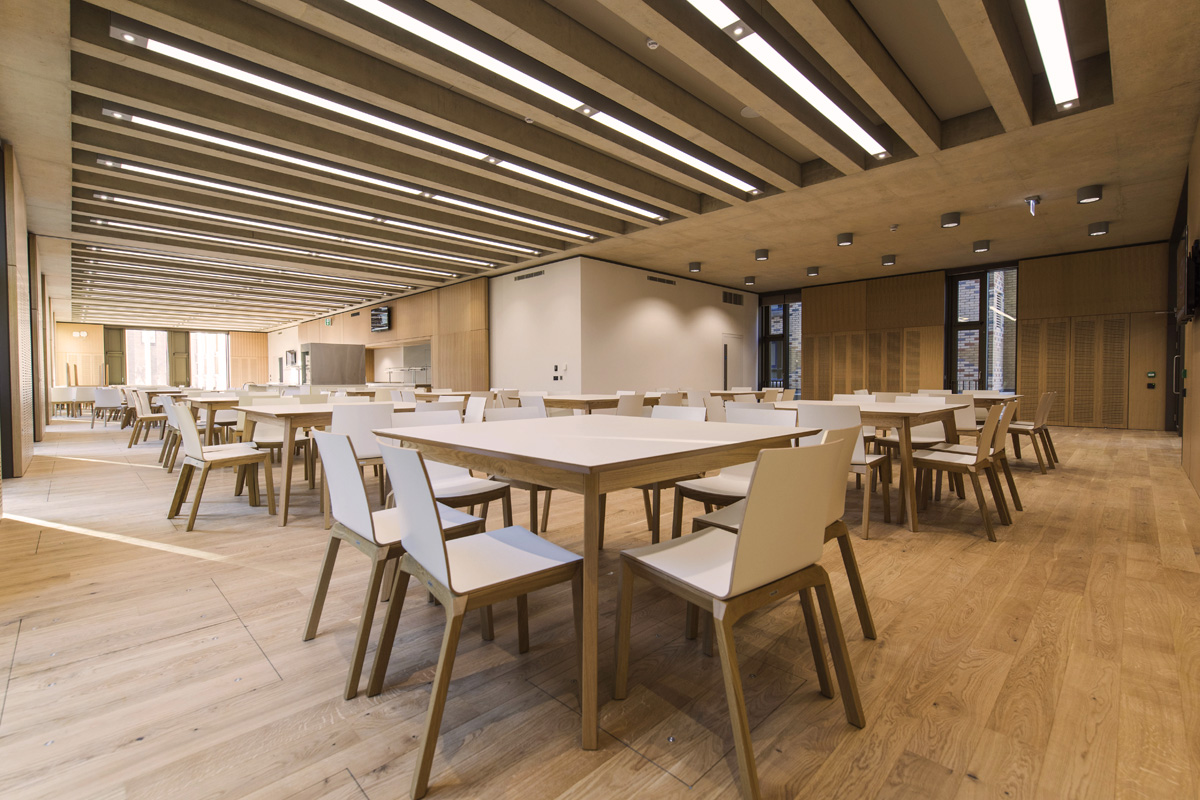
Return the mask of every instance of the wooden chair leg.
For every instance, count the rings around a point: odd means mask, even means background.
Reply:
[[[502,497],[502,514],[505,527],[511,527],[513,523],[512,503],[511,496],[511,490],[507,490]]]
[[[548,529],[548,523],[552,494],[552,488],[545,488],[545,493],[542,510],[541,521],[541,531],[544,532]]]
[[[646,488],[641,489],[647,528],[647,530],[653,531],[654,527],[652,519],[652,508],[650,494],[650,489]]]
[[[584,588],[582,564],[573,576],[572,581],[573,617],[576,639],[576,653],[577,661],[576,678],[580,693],[579,698],[582,705],[582,688],[584,684],[583,675],[584,652],[583,648],[584,636],[583,616],[584,606]]]
[[[535,485],[531,485],[529,491],[529,511],[530,515],[529,530],[534,533],[539,533],[538,520],[538,487]]]
[[[265,490],[267,498],[268,513],[271,515],[276,515],[276,506],[273,479],[273,474],[272,467],[269,461],[264,458],[263,465]]]
[[[1010,431],[1010,432],[1014,453],[1014,457],[1018,459],[1022,459],[1020,440],[1019,434],[1014,430]]]
[[[634,573],[623,557],[618,568],[618,603],[616,621],[616,638],[614,672],[614,699],[622,700],[627,697],[628,672],[634,581]]]
[[[344,693],[344,699],[351,700],[357,695],[360,678],[383,576],[385,561],[381,551],[377,551],[372,561],[372,565],[355,642],[353,648],[347,681]]]
[[[170,460],[167,469],[169,474],[173,472],[179,451],[182,445],[182,441],[181,437],[177,437],[171,449],[169,458]]]
[[[871,500],[870,479],[862,483],[862,493],[863,497],[861,530],[863,539],[865,540],[869,539],[869,527]]]
[[[240,465],[237,469],[234,494],[235,497],[240,497],[244,489],[245,479],[246,478],[245,465]]]
[[[164,462],[169,442],[170,436],[164,435],[159,455],[157,460],[160,464]]]
[[[1008,506],[1007,499],[1005,495],[996,470],[994,463],[984,469],[1001,524],[1008,525],[1014,524]]]
[[[260,502],[260,492],[259,488],[257,464],[242,465],[238,468],[239,476],[243,476],[248,479],[249,489],[249,505],[256,508]]]
[[[410,575],[399,568],[398,558],[389,559],[389,563],[396,564],[396,571],[389,589],[389,594],[392,598],[383,623],[375,659],[369,676],[367,692],[368,696],[376,696],[381,692],[394,641],[397,626],[404,604],[409,582]]]
[[[819,690],[822,695],[828,698],[833,698],[833,693],[829,673],[811,594],[811,588],[805,587],[798,592],[804,617],[807,633],[814,662],[814,667],[818,678]]]
[[[974,472],[969,473],[984,524],[985,530],[990,541],[997,542],[990,518],[990,515],[984,494],[980,483],[978,474]]]
[[[191,464],[185,463],[181,468],[177,483],[177,486],[168,513],[168,519],[172,519],[179,514],[181,506],[185,499],[189,488],[194,468]]]
[[[327,545],[326,552],[319,573],[302,641],[310,641],[315,637],[340,545],[341,539],[331,536]]]
[[[133,429],[128,443],[126,448],[132,448],[133,444],[136,442],[142,426],[142,421],[136,418],[133,422]]]
[[[849,535],[836,536],[859,619],[864,638],[874,640],[877,636],[860,571]]]
[[[1001,454],[998,459],[1005,476],[1013,501],[1013,505],[1017,511],[1023,511],[1023,507],[1019,495],[1006,455]]]
[[[604,542],[606,514],[606,494],[599,494],[599,520],[598,543],[598,549],[603,550],[604,546]]]
[[[681,489],[677,486],[674,491],[672,528],[671,535],[672,540],[679,538],[682,534],[682,527],[683,505],[684,497]]]
[[[1049,458],[1047,453],[1045,458],[1042,452],[1043,448],[1039,444],[1039,435],[1035,432],[1030,434],[1031,446],[1036,456],[1041,474],[1047,474],[1046,458]],[[1016,433],[1012,436],[1019,438]]]
[[[1052,465],[1059,462],[1059,458],[1053,442],[1051,433],[1048,427],[1043,427],[1041,430],[1042,437],[1050,456],[1050,461]]]
[[[890,492],[892,481],[892,469],[890,460],[882,461],[884,479],[883,492],[884,514],[884,522],[890,524],[892,520],[891,509]]]
[[[518,641],[518,652],[523,654],[528,652],[530,647],[529,638],[529,625],[528,596],[523,594],[517,597]]]
[[[480,607],[479,612],[481,631],[481,636],[483,641],[493,641],[495,637],[494,628],[494,618],[491,605]]]
[[[189,516],[186,531],[191,531],[193,530],[196,517],[201,500],[206,481],[210,470],[210,465],[206,462],[202,467],[195,495],[192,502],[192,507]]]
[[[731,622],[724,619],[725,604],[718,601],[715,605],[714,625],[724,681],[728,707],[733,730],[743,796],[747,798],[760,798],[760,793],[748,718]]]
[[[447,622],[437,669],[432,686],[430,703],[418,749],[417,764],[411,787],[411,797],[415,800],[424,797],[428,790],[428,782],[445,705],[446,698],[463,619],[462,608],[446,608]]]
[[[836,605],[826,572],[824,582],[815,586],[818,602],[820,606],[836,675],[848,721],[857,728],[864,727],[866,721],[846,642],[837,611]]]

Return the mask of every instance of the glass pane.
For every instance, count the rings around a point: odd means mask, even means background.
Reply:
[[[126,329],[126,380],[128,385],[139,386],[164,386],[169,384],[169,375],[168,364],[169,360],[167,335],[164,331]]]
[[[772,305],[769,310],[768,327],[768,335],[780,335],[783,333],[784,321],[784,305]]]
[[[228,334],[214,333],[190,332],[191,387],[212,390],[223,390],[229,388]]]
[[[972,391],[980,388],[980,365],[981,361],[980,336],[978,330],[959,330],[957,334],[957,360],[956,391],[960,393],[966,391]]]
[[[786,377],[786,349],[783,340],[775,340],[767,342],[767,381],[766,386],[782,388]]]
[[[801,347],[802,343],[801,322],[801,303],[790,303],[788,307],[788,327],[789,331],[788,344],[788,373],[786,387],[799,390],[801,386]]]
[[[986,390],[1015,391],[1017,320],[1017,268],[992,270],[988,275],[988,290],[986,323],[988,336],[988,374],[986,378]]]
[[[980,308],[981,278],[958,281],[957,316],[957,322],[976,322],[980,320]]]

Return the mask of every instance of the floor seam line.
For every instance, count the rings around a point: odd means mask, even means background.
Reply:
[[[18,619],[17,624],[17,631],[14,639],[13,652],[8,672],[6,676],[5,688],[3,698],[0,698],[0,726],[2,726],[2,722],[7,699],[7,693],[9,689],[19,642],[20,631],[23,623],[23,617]]]
[[[275,672],[281,683],[283,678],[265,651],[249,629],[244,621],[220,588],[215,579],[210,577],[210,580],[235,615],[245,631],[258,648],[265,659]]]

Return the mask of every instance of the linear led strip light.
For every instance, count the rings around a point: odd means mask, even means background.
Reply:
[[[192,255],[182,256],[156,251],[93,245],[85,245],[85,249],[92,252],[206,266],[216,266],[254,272],[262,272],[278,275],[289,275],[308,279],[361,284],[379,287],[390,290],[413,290],[412,286],[383,280],[324,275],[320,274],[211,258]]]
[[[482,237],[465,234],[450,230],[384,217],[339,206],[334,206],[220,181],[216,181],[178,172],[153,168],[103,157],[99,157],[99,164],[154,177],[275,202],[347,217],[359,220],[391,225],[432,235],[469,242],[491,248],[507,250],[532,255],[542,255],[540,250]]]
[[[140,36],[112,25],[109,32],[113,37],[159,54],[348,118],[386,130],[391,133],[443,150],[474,161],[481,161],[510,170],[516,165],[504,158],[391,120],[307,91],[189,51],[146,36]],[[531,178],[651,220],[665,221],[666,217],[660,213],[575,184],[557,179],[536,170],[525,168],[524,174]]]
[[[256,249],[327,260],[381,267],[402,271],[452,278],[459,277],[456,273],[353,257],[324,252],[271,244],[255,241],[199,233],[175,229],[94,218],[89,218],[91,224],[122,230],[136,231],[158,236],[174,237]]]
[[[175,214],[275,231],[296,236],[402,253],[430,259],[483,267],[495,267],[496,263],[447,254],[334,234],[316,230],[260,221],[250,218],[204,211],[188,207],[178,206],[99,192],[93,195],[99,201]],[[455,277],[454,273],[436,272],[442,275]]]
[[[1056,107],[1062,110],[1073,108],[1078,105],[1079,96],[1059,1],[1055,0],[1025,0],[1039,50]]]
[[[103,259],[85,259],[75,265],[81,275],[93,275],[130,280],[149,281],[157,283],[179,281],[190,284],[199,282],[211,287],[221,287],[236,291],[247,291],[266,295],[305,298],[326,303],[352,303],[361,298],[365,301],[383,294],[379,291],[371,292],[332,289],[322,293],[296,290],[283,281],[268,281],[264,279],[244,276],[231,276],[224,274],[136,264],[131,262],[114,261]],[[171,276],[166,278],[144,273],[156,273]],[[107,271],[105,267],[124,271]]]
[[[474,64],[523,87],[559,105],[582,114],[621,134],[741,191],[750,194],[759,194],[761,190],[749,183],[668,143],[592,107],[568,94],[500,60],[378,0],[344,0],[350,4],[426,41],[451,52]]]
[[[250,144],[240,140],[227,138],[172,124],[140,115],[107,109],[102,109],[104,115],[161,131],[325,173],[413,196],[419,196],[468,208],[490,215],[581,239],[593,240],[597,238],[594,234],[532,217],[454,198],[392,181],[367,173],[349,170],[324,162],[302,158],[291,154]]]
[[[791,89],[871,155],[878,159],[888,158],[891,154],[879,142],[840,108],[770,44],[755,32],[720,0],[686,0],[697,10],[719,28],[723,30],[755,59],[784,82]]]

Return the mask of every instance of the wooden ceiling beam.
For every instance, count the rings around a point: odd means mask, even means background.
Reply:
[[[849,0],[774,0],[773,7],[818,53],[877,114],[920,156],[941,150],[941,121],[913,84],[903,72]]]
[[[784,190],[801,187],[801,171],[799,163],[612,43],[543,0],[431,0],[437,6],[613,102],[670,131],[731,164]]]
[[[1006,131],[1020,130],[1032,126],[1032,72],[1008,0],[938,0],[941,9],[962,48],[990,102]]]

